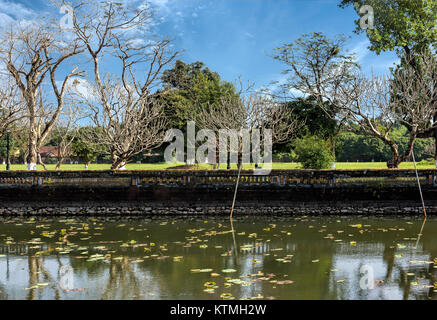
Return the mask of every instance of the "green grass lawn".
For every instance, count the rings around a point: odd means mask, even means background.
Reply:
[[[386,163],[381,163],[372,162],[368,163],[336,163],[336,169],[346,169],[350,170],[357,169],[387,169]],[[165,170],[177,166],[174,164],[158,163],[156,164],[127,164],[127,170]],[[284,170],[289,169],[299,169],[300,165],[297,163],[273,163],[273,169],[280,169]],[[84,165],[81,164],[77,165],[72,165],[66,164],[61,166],[61,170],[69,171],[74,170],[84,170]],[[110,165],[108,164],[91,164],[88,170],[110,170]],[[413,162],[405,162],[400,165],[400,169],[413,169],[414,167]],[[432,169],[436,167],[431,163],[423,164],[419,162],[418,167],[420,169]],[[23,164],[18,165],[11,165],[11,170],[26,170],[26,166]],[[198,169],[211,169],[211,165],[199,165]],[[55,165],[47,165],[48,170],[55,170]],[[243,169],[252,169],[254,165],[245,165]],[[0,170],[6,170],[6,165],[0,165]],[[226,165],[221,165],[220,169],[226,169]],[[237,165],[231,165],[232,169],[237,169]],[[38,170],[43,170],[42,166],[38,165]]]

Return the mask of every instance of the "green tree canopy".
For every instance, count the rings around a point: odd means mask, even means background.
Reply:
[[[73,156],[78,158],[82,162],[88,164],[95,160],[99,156],[103,154],[108,153],[104,146],[99,145],[91,143],[87,137],[93,134],[93,131],[98,130],[98,128],[90,127],[83,127],[79,129],[79,133],[74,139],[71,146]]]
[[[373,160],[376,162],[384,162],[389,160],[392,157],[390,148],[379,139],[367,135],[359,134],[352,132],[342,132],[338,137],[337,160],[341,162],[354,162],[358,161],[363,162],[370,162]],[[424,160],[432,157],[433,152],[432,149],[432,139],[418,139],[415,142],[414,152],[415,151],[416,160]],[[390,134],[390,138],[398,144],[399,146],[400,153],[404,153],[408,144],[408,129],[404,126],[397,126]]]
[[[333,118],[334,114],[334,108],[326,104],[323,110],[319,107],[315,98],[311,97],[306,98],[300,97],[283,103],[289,115],[289,122],[297,120],[301,123],[305,123],[296,135],[296,138],[301,138],[310,135],[315,135],[325,139],[334,139],[338,131],[338,126],[337,121]],[[286,143],[278,144],[274,144],[274,153],[287,153],[292,146],[292,142],[290,141]]]
[[[0,139],[0,159],[5,159],[7,155],[7,137],[6,135],[1,138]],[[17,149],[17,143],[15,139],[13,134],[11,134],[10,137],[10,156],[12,156],[12,152]]]
[[[331,152],[329,143],[319,137],[315,136],[310,136],[298,139],[294,142],[295,147],[294,152],[296,155],[297,159],[301,164],[304,169],[326,169],[330,168],[333,162],[334,158],[333,154]]]
[[[164,90],[167,93],[163,96],[166,101],[167,109],[166,114],[170,114],[170,125],[174,128],[184,129],[187,121],[194,120],[195,122],[199,110],[208,106],[208,105],[218,103],[223,96],[237,96],[235,88],[232,83],[221,80],[219,74],[210,70],[201,62],[196,62],[191,64],[187,64],[182,61],[178,60],[172,69],[164,71],[162,78],[164,85]]]
[[[285,103],[286,108],[290,111],[290,115],[292,115],[302,122],[306,122],[304,128],[299,132],[299,136],[302,137],[306,135],[316,135],[326,139],[330,138],[336,135],[338,128],[337,122],[333,119],[335,115],[334,110],[335,108],[327,103],[325,103],[323,110],[319,107],[315,98],[314,97],[302,98],[302,97]]]
[[[405,63],[409,63],[415,71],[414,77],[419,81],[427,81],[431,85],[427,91],[431,94],[429,98],[435,100],[433,88],[437,85],[435,80],[429,81],[422,72],[421,67],[421,61],[424,55],[435,55],[435,51],[437,44],[437,0],[341,0],[340,7],[354,6],[357,13],[360,14],[360,8],[364,5],[369,5],[373,8],[374,14],[374,28],[366,30],[367,36],[371,42],[370,50],[374,51],[378,54],[385,51],[396,51],[401,58],[401,64],[400,68],[405,68]],[[437,104],[436,106],[432,121],[428,127],[418,133],[417,137],[422,138],[427,138],[432,137],[437,142]],[[360,27],[360,19],[356,20],[357,27],[356,33],[365,32]],[[437,159],[437,143],[435,143],[436,147],[434,154],[435,161]]]
[[[385,51],[404,50],[407,54],[412,51],[415,52],[422,52],[431,45],[437,44],[437,1],[433,0],[342,0],[339,7],[343,7],[353,6],[359,16],[360,14],[360,8],[365,5],[371,6],[374,11],[374,28],[365,30],[361,29],[360,24],[360,18],[356,20],[357,27],[356,33],[366,32],[371,44],[370,50],[374,51],[378,54]]]

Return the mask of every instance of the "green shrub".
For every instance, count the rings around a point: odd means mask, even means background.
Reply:
[[[435,164],[434,160],[432,159],[430,162],[429,159],[425,160],[423,160],[419,162],[417,162],[417,166],[434,166]]]
[[[295,145],[295,149],[294,151],[297,157],[297,159],[301,164],[304,169],[326,169],[330,168],[333,162],[334,158],[329,146],[328,142],[316,136],[309,136],[296,140]]]

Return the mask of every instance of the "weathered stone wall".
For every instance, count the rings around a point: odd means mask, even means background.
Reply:
[[[188,203],[181,203],[177,205],[167,206],[160,203],[150,203],[146,204],[136,203],[131,203],[127,204],[111,202],[101,203],[70,203],[67,205],[58,205],[38,203],[28,203],[24,206],[19,206],[12,204],[0,208],[0,216],[12,215],[15,216],[30,216],[34,215],[49,216],[97,216],[101,215],[108,216],[115,215],[126,216],[151,215],[229,215],[231,206],[226,204],[195,204],[195,206]],[[279,203],[262,206],[254,203],[245,203],[237,205],[234,211],[234,216],[259,215],[367,215],[371,216],[376,215],[422,215],[422,209],[419,203],[405,203],[401,204],[393,202],[367,203],[343,203],[342,207],[336,204],[324,203],[320,203],[316,205],[289,203]],[[427,206],[428,214],[433,215],[437,215],[437,203],[433,203],[433,206]]]
[[[229,186],[176,186],[154,185],[139,187],[51,187],[13,186],[0,188],[0,215],[129,215],[198,214],[229,215],[234,189]],[[421,204],[417,187],[388,187],[384,188],[370,187],[331,187],[301,186],[270,186],[244,186],[239,189],[235,213],[237,215],[265,214],[304,215],[393,215],[397,214],[414,215],[422,214]],[[437,214],[437,188],[425,187],[423,191],[429,215]]]

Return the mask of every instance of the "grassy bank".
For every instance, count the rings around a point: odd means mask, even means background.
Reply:
[[[336,169],[360,170],[371,169],[387,169],[386,163],[368,162],[370,163],[336,163]],[[176,164],[159,163],[155,164],[129,164],[126,166],[128,170],[165,170],[171,168],[175,168]],[[297,163],[273,163],[273,169],[280,169],[284,170],[289,169],[299,169],[302,167]],[[72,165],[66,164],[61,166],[61,170],[69,171],[76,170],[84,170],[84,165],[80,164],[78,165]],[[88,170],[110,170],[110,165],[108,164],[91,164]],[[418,169],[432,169],[436,167],[431,163],[418,163]],[[405,162],[400,165],[400,169],[413,169],[414,167],[413,162]],[[15,165],[11,165],[11,170],[26,170],[26,166],[23,164]],[[213,168],[209,165],[199,165],[198,168],[202,170]],[[55,165],[47,165],[48,170],[55,170]],[[244,169],[252,169],[254,165],[245,165]],[[7,166],[3,165],[0,165],[0,170],[5,170]],[[38,170],[43,170],[42,166],[38,165]],[[221,165],[221,169],[226,169],[226,165]],[[231,167],[236,170],[236,164]]]

